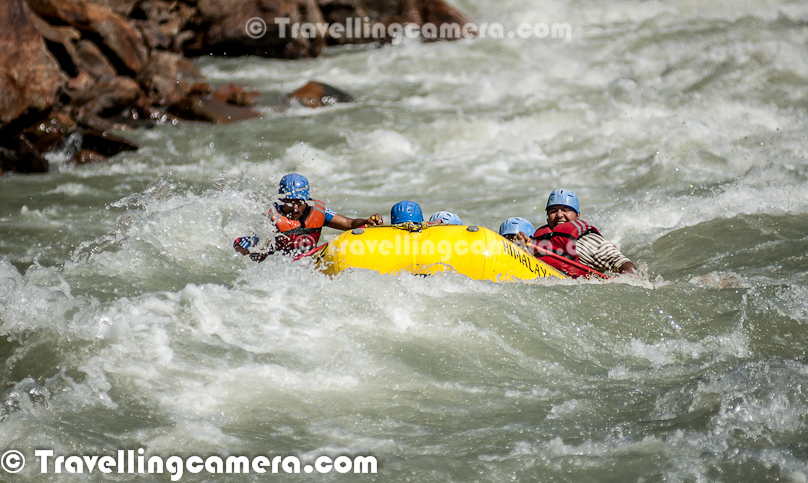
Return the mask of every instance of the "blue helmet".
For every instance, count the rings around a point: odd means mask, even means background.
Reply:
[[[579,213],[579,200],[576,194],[572,190],[564,189],[553,190],[550,195],[546,207],[546,209],[554,205],[558,205],[567,206],[573,209],[577,213]]]
[[[278,193],[282,199],[310,200],[309,193],[309,181],[303,176],[296,173],[286,175],[280,180]]]
[[[393,206],[391,210],[391,223],[393,225],[406,222],[414,222],[418,223],[423,222],[423,216],[421,208],[417,203],[410,201],[401,201]]]
[[[535,231],[533,224],[525,218],[519,217],[512,217],[505,220],[501,225],[499,229],[499,234],[503,236],[508,235],[515,235],[520,232],[524,232],[529,236],[533,235]]]
[[[447,225],[462,225],[462,221],[460,217],[454,213],[446,211],[440,211],[432,214],[429,220],[431,222],[439,221]]]

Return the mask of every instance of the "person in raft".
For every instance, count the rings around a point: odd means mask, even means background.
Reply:
[[[274,223],[278,233],[260,248],[256,247],[259,241],[258,236],[246,236],[237,238],[234,242],[234,250],[243,255],[249,255],[254,261],[260,261],[277,251],[285,253],[304,252],[316,246],[320,238],[323,225],[343,231],[364,226],[383,225],[383,219],[378,213],[368,218],[349,218],[338,214],[326,207],[322,201],[311,199],[309,195],[309,181],[303,176],[296,173],[284,175],[279,184],[279,199],[273,206],[269,213],[270,220]]]
[[[528,239],[536,231],[532,223],[526,219],[521,217],[512,217],[507,219],[500,225],[499,232],[500,235],[511,241],[516,241],[523,249],[527,246],[523,240]],[[515,237],[521,233],[523,235],[520,240],[515,240]]]
[[[422,210],[419,204],[411,201],[404,200],[397,203],[391,208],[391,225],[396,225],[409,222],[416,223],[423,223],[423,215]]]
[[[536,245],[542,249],[554,252],[573,261],[578,262],[601,272],[610,271],[621,274],[634,272],[636,267],[614,244],[604,239],[598,229],[580,219],[579,199],[573,191],[565,189],[557,189],[550,194],[546,207],[547,224],[536,230],[531,238],[521,233],[514,237],[529,245]],[[574,278],[587,274],[587,272],[549,256],[542,256],[542,251],[534,248],[531,252],[547,264],[564,271]]]
[[[452,212],[446,211],[439,211],[432,214],[429,220],[430,223],[438,223],[446,225],[463,225],[461,218],[456,214]]]

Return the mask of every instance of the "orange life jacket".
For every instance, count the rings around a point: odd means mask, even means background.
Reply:
[[[279,232],[276,241],[278,249],[285,251],[308,250],[316,246],[320,238],[322,228],[325,222],[325,204],[318,200],[310,200],[315,204],[307,206],[298,220],[291,220],[273,207],[269,214],[270,218],[275,224]]]

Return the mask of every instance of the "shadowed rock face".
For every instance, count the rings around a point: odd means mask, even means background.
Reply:
[[[3,94],[0,98],[0,124],[6,124],[31,111],[45,111],[51,108],[57,92],[67,80],[67,76],[61,72],[59,64],[47,49],[44,41],[30,18],[30,10],[25,2],[14,0],[6,0],[0,3],[0,90]]]
[[[356,20],[367,18],[371,24],[412,23],[421,26],[429,22],[439,28],[444,24],[457,24],[458,32],[468,21],[464,15],[441,0],[198,0],[198,15],[190,19],[189,25],[196,25],[196,34],[184,39],[183,50],[186,55],[220,54],[294,58],[318,56],[326,45],[353,44],[390,41],[389,37],[375,38],[371,35],[357,35],[357,29],[352,29],[353,35],[346,34],[348,24],[356,25]],[[321,25],[323,29],[315,29],[311,36],[293,35],[291,26],[297,24]],[[342,32],[334,36],[326,26],[333,23],[343,26]]]
[[[170,111],[186,119],[191,119],[203,121],[215,124],[223,124],[250,119],[259,116],[258,112],[251,111],[211,98],[205,98],[197,96],[189,96],[181,101],[172,105]]]
[[[53,25],[66,24],[81,32],[84,37],[96,42],[119,73],[129,75],[138,72],[147,57],[147,50],[139,32],[123,18],[107,8],[82,0],[29,0],[32,11]]]
[[[0,171],[44,172],[49,166],[42,154],[55,149],[74,149],[74,162],[95,162],[138,146],[108,132],[184,120],[211,122],[217,124],[250,119],[260,115],[249,108],[255,105],[258,94],[230,84],[214,90],[185,56],[206,55],[253,55],[284,58],[317,57],[325,46],[349,43],[388,42],[390,38],[332,36],[326,26],[335,23],[343,25],[364,17],[373,23],[466,24],[465,16],[440,0],[0,0],[0,115]],[[353,100],[352,96],[326,84],[311,82],[286,98],[312,108]],[[321,25],[313,35],[292,37],[289,26],[284,36],[276,18],[291,24]],[[260,22],[248,28],[250,20]]]

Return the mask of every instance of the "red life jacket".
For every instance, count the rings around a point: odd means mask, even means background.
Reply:
[[[555,253],[575,262],[580,262],[576,249],[576,242],[580,237],[593,232],[599,235],[601,234],[596,228],[581,220],[575,220],[556,225],[555,229],[550,229],[547,224],[536,230],[532,238],[536,241],[538,246],[546,250]],[[542,256],[540,252],[535,255],[549,265],[566,273],[574,278],[587,275],[585,271],[549,256]]]
[[[269,214],[270,218],[275,224],[279,232],[276,241],[278,249],[283,251],[308,250],[315,247],[321,235],[321,230],[325,223],[325,204],[318,200],[311,200],[315,205],[308,205],[298,220],[291,220],[273,207]]]

